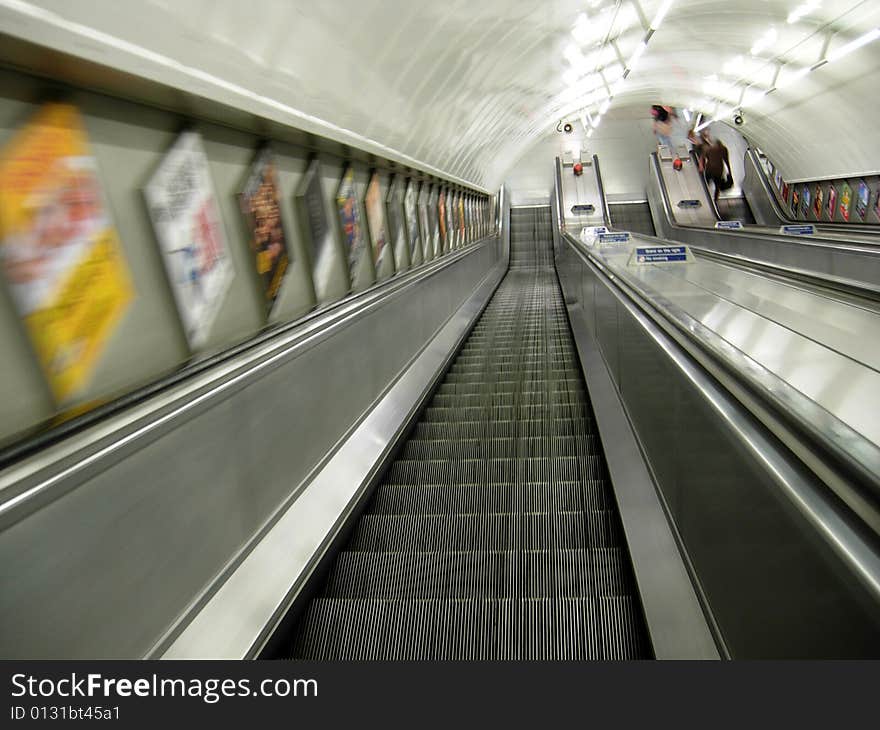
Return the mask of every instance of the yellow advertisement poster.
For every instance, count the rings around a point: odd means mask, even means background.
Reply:
[[[69,104],[49,103],[11,139],[0,159],[0,259],[14,303],[28,332],[56,400],[61,403],[77,395],[88,382],[104,346],[132,297],[129,273],[104,201],[94,159],[89,152],[87,137],[77,109]]]

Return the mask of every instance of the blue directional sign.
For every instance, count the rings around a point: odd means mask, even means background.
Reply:
[[[591,214],[595,212],[595,206],[591,204],[578,204],[572,206],[571,209],[572,214]]]
[[[744,224],[739,220],[720,220],[716,222],[714,227],[717,229],[732,230],[742,229]]]
[[[678,208],[699,208],[702,204],[700,200],[696,199],[683,199],[678,202]]]
[[[598,233],[598,239],[599,243],[625,243],[630,241],[631,237],[629,232],[608,232],[604,233]]]
[[[653,263],[686,262],[688,259],[688,251],[686,246],[648,246],[644,247],[636,247],[635,252],[635,261],[638,263]]]
[[[785,225],[781,226],[780,231],[781,233],[789,235],[811,235],[815,234],[815,226],[812,224],[795,224],[791,225]]]

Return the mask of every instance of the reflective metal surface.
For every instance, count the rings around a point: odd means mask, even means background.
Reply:
[[[497,237],[477,244],[307,319],[303,325],[183,384],[0,473],[2,524],[0,535],[0,580],[16,589],[0,591],[0,654],[12,658],[138,657],[146,654],[190,611],[205,601],[292,497],[502,258]]]
[[[877,656],[880,651],[880,552],[866,525],[744,408],[741,399],[722,385],[732,377],[717,369],[711,377],[705,369],[712,361],[693,359],[712,336],[704,325],[693,320],[689,330],[681,319],[673,328],[664,326],[665,318],[676,319],[681,308],[635,287],[643,284],[610,256],[587,250],[570,236],[564,236],[559,265],[569,284],[578,290],[588,329],[595,339],[636,433],[688,559],[692,574],[731,657]],[[730,360],[734,374],[746,380],[756,375],[745,362]],[[657,266],[649,266],[655,278],[670,277]],[[685,342],[695,343],[693,350],[682,349]]]
[[[648,195],[657,236],[723,254],[738,257],[775,268],[782,273],[787,271],[815,278],[875,296],[880,292],[880,247],[857,242],[849,239],[839,240],[821,236],[791,236],[754,232],[752,228],[742,231],[725,231],[693,226],[714,226],[714,220],[685,225],[678,220],[679,213],[662,182],[661,163],[653,154],[649,161],[653,171],[649,178]]]

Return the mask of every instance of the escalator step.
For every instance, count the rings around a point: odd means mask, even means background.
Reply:
[[[626,595],[629,589],[625,579],[625,557],[619,548],[598,548],[587,550],[484,551],[478,552],[364,552],[348,551],[340,553],[323,595],[336,598],[441,598],[445,599],[486,598],[543,598]]]
[[[452,513],[504,513],[517,514],[533,512],[584,511],[609,509],[612,505],[608,484],[600,479],[586,482],[528,483],[514,484],[510,483],[435,485],[429,484],[407,485],[384,484],[378,487],[370,512],[380,514],[439,514],[445,511]]]
[[[554,267],[549,208],[513,209],[509,271],[453,361],[444,378],[371,497],[297,625],[289,656],[304,659],[452,659],[457,660],[632,659],[651,655],[616,505]]]

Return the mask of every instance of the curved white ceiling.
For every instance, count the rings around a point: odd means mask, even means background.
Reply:
[[[611,107],[641,107],[660,102],[702,110],[709,116],[745,102],[756,118],[796,107],[804,95],[840,82],[840,69],[860,54],[878,60],[880,41],[797,80],[795,75],[880,24],[880,0],[674,0],[636,65],[620,88],[614,84],[643,39],[664,0],[431,0],[336,0],[329,2],[274,0],[144,0],[138,3],[109,0],[0,0],[0,29],[91,58],[155,78],[157,64],[174,65],[175,83],[206,95],[242,97],[269,107],[290,123],[376,148],[488,189],[496,188],[511,165],[562,117],[580,118],[583,109],[595,115],[612,90]],[[775,85],[780,87],[766,98],[760,94]],[[798,8],[803,17],[787,19]]]

